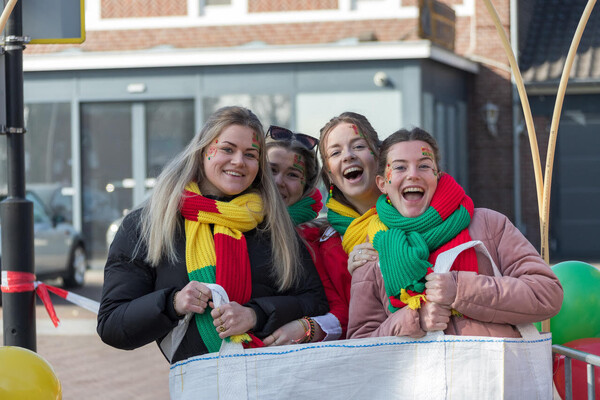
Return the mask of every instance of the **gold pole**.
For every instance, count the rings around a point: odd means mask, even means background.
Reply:
[[[557,133],[565,93],[572,66],[582,34],[595,4],[597,0],[589,0],[580,20],[568,53],[558,89],[551,126],[546,161],[545,179],[540,189],[541,175],[541,166],[538,147],[532,120],[531,112],[519,69],[505,32],[501,24],[497,13],[490,0],[483,0],[499,34],[508,57],[515,79],[524,111],[533,159],[540,219],[541,243],[541,254],[546,263],[549,263],[549,210],[552,174]],[[542,325],[542,331],[550,331],[550,320],[543,320]]]
[[[17,2],[17,0],[9,0],[8,4],[6,4],[6,5],[0,16],[0,33],[3,31],[6,24],[10,15],[12,12]]]
[[[546,165],[544,178],[541,225],[541,254],[545,261],[549,264],[549,223],[551,187],[554,157],[558,130],[565,93],[573,62],[584,30],[595,4],[597,0],[589,0],[585,8],[578,25],[569,50],[562,73],[552,118],[546,160]],[[550,319],[541,322],[542,331],[550,331]]]

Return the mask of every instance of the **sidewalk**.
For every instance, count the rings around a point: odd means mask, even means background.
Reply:
[[[51,364],[62,385],[63,400],[113,400],[145,399],[152,400],[169,398],[168,381],[169,365],[154,342],[150,344],[132,351],[119,350],[104,344],[96,333],[96,315],[77,306],[59,305],[55,301],[55,309],[62,324],[56,329],[51,322],[44,307],[40,305],[36,306],[37,352]],[[92,270],[86,274],[86,289],[102,287],[102,271]],[[0,344],[4,344],[3,329],[0,329]],[[0,308],[0,326],[2,326],[2,308]],[[53,301],[57,299],[54,295]]]

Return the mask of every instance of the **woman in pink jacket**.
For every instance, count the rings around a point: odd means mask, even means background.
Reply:
[[[368,262],[353,272],[349,313],[348,337],[399,336],[422,337],[426,332],[441,330],[448,334],[461,335],[520,337],[514,325],[544,320],[558,314],[564,293],[558,279],[534,248],[504,215],[488,209],[474,209],[473,202],[451,176],[441,172],[439,150],[435,139],[422,129],[416,128],[410,131],[401,130],[391,135],[382,144],[378,168],[377,184],[384,194],[377,201],[377,217],[371,220],[368,230],[370,241],[379,255],[379,262]],[[502,277],[495,277],[488,257],[469,249],[459,254],[449,273],[433,273],[432,266],[440,253],[471,240],[481,240],[501,272]],[[350,258],[362,257],[370,251],[355,251]]]

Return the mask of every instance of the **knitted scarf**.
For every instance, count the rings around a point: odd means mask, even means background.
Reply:
[[[386,200],[386,196],[381,196],[376,203],[377,215],[369,225],[368,232],[374,246],[378,252],[380,265],[386,292],[390,299],[389,309],[393,312],[406,305],[416,310],[425,299],[424,295],[426,274],[430,273],[438,255],[444,251],[471,240],[468,229],[474,210],[473,202],[465,193],[461,186],[448,174],[444,174],[440,179],[430,205],[422,215],[414,218],[404,217],[391,205]],[[478,272],[477,262],[474,249],[469,249],[458,256],[450,270],[471,271]]]
[[[207,283],[217,283],[223,287],[231,300],[243,304],[249,301],[251,296],[251,274],[249,258],[244,232],[254,229],[264,219],[262,198],[254,193],[241,195],[228,202],[217,201],[202,196],[196,183],[192,182],[187,185],[182,197],[182,205],[180,211],[185,220],[186,248],[186,264],[189,279]],[[222,341],[219,337],[213,324],[213,319],[210,314],[210,307],[202,314],[195,314],[196,326],[209,352],[215,352],[219,350]],[[229,340],[261,345],[260,340],[248,334],[231,336]],[[211,231],[211,225],[214,226],[214,235]]]
[[[323,206],[322,201],[322,196],[319,190],[315,188],[309,194],[290,206],[288,206],[288,211],[295,226],[296,225],[315,219]]]
[[[329,195],[326,205],[328,209],[327,218],[332,227],[343,237],[342,244],[344,249],[347,254],[351,252],[355,245],[365,242],[367,234],[367,229],[371,220],[377,213],[374,207],[370,209],[362,215],[334,199]]]

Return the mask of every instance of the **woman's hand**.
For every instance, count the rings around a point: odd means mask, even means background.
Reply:
[[[348,262],[348,270],[351,275],[356,268],[363,266],[367,261],[373,261],[378,260],[378,252],[374,248],[368,240],[364,243],[359,244],[355,246],[349,255]]]
[[[426,276],[426,292],[425,292],[427,300],[442,305],[449,306],[455,302],[457,291],[457,285],[453,273],[432,273],[427,275]]]
[[[190,281],[183,289],[175,293],[173,302],[176,313],[182,315],[192,312],[194,313],[203,314],[209,302],[212,297],[212,293],[210,289],[202,283],[197,281]]]
[[[270,335],[265,338],[262,342],[267,346],[272,346],[287,345],[301,342],[305,336],[305,330],[304,326],[300,320],[294,320],[279,328]]]
[[[434,331],[442,331],[446,329],[450,319],[451,311],[449,307],[428,300],[422,304],[418,311],[419,311],[419,319],[422,330],[427,332]]]
[[[211,315],[214,321],[213,321],[220,338],[223,339],[230,336],[242,334],[254,328],[257,321],[256,313],[252,308],[243,306],[236,302],[231,302],[212,310]],[[212,301],[210,305],[212,306]]]

